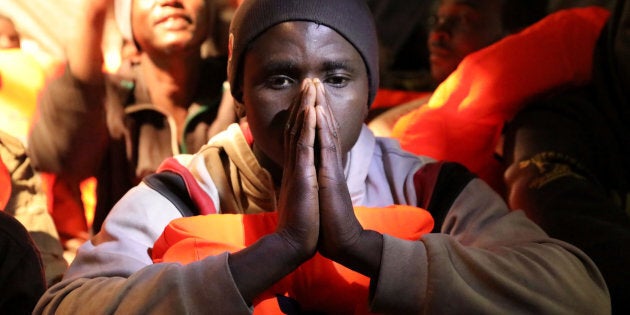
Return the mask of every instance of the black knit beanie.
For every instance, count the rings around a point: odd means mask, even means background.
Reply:
[[[230,26],[230,57],[228,65],[228,80],[231,86],[231,91],[236,100],[242,103],[242,90],[241,83],[243,54],[251,42],[269,28],[280,23],[290,21],[311,21],[328,27],[334,30],[350,42],[361,55],[366,66],[369,80],[369,93],[368,106],[371,105],[379,85],[378,54],[377,36],[372,14],[365,0],[245,0],[236,11]]]

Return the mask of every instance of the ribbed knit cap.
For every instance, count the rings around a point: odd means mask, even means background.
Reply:
[[[295,21],[309,21],[324,25],[334,30],[351,43],[361,55],[366,66],[369,79],[369,93],[368,106],[371,105],[379,85],[378,54],[377,36],[372,14],[365,0],[245,0],[236,11],[230,26],[230,57],[228,65],[228,80],[231,86],[232,95],[242,103],[242,90],[241,84],[243,54],[250,43],[266,30],[282,22]]]

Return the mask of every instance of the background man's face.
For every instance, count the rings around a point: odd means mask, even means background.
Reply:
[[[431,75],[437,83],[441,82],[453,72],[465,56],[489,45],[501,39],[504,35],[502,24],[502,0],[441,0],[430,22],[431,27],[428,39],[428,44],[430,55]]]

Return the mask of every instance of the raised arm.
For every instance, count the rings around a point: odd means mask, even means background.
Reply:
[[[82,83],[91,84],[95,84],[102,83],[103,79],[102,69],[104,60],[102,51],[102,47],[106,18],[109,7],[113,4],[114,0],[85,0],[81,4],[84,8],[79,16],[74,33],[70,36],[66,51],[69,68],[73,76]]]
[[[85,6],[67,45],[67,64],[65,69],[49,81],[38,99],[38,108],[29,137],[29,154],[32,158],[34,166],[39,170],[55,173],[63,173],[78,180],[91,176],[102,158],[108,132],[105,115],[105,100],[106,90],[103,69],[103,57],[101,46],[107,9],[113,0],[88,0],[81,4]]]
[[[248,248],[230,255],[230,269],[236,283],[245,300],[251,302],[257,295],[294,270],[315,254],[319,232],[318,193],[317,189],[316,172],[314,165],[315,117],[314,107],[315,89],[308,79],[303,85],[302,94],[289,109],[291,113],[284,131],[284,166],[278,208],[278,223],[276,232],[264,237]]]

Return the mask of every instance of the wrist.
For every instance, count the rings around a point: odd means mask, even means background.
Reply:
[[[263,237],[253,244],[239,251],[229,255],[228,262],[232,276],[244,300],[251,303],[255,297],[300,266],[307,258],[295,251],[292,245],[287,242],[284,238],[277,233],[273,233]]]
[[[352,246],[336,252],[335,256],[329,258],[351,269],[371,278],[376,277],[379,273],[383,248],[383,235],[373,230],[363,230],[357,240]]]

